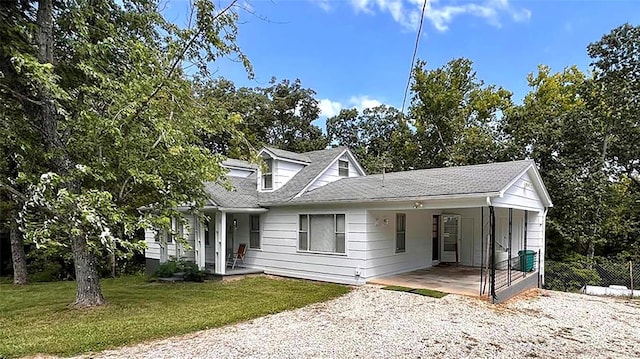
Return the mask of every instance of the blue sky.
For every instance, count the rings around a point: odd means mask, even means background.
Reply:
[[[217,71],[216,75],[230,79],[240,86],[266,86],[272,77],[302,80],[302,86],[316,90],[324,117],[334,115],[342,108],[374,106],[381,103],[400,107],[407,80],[422,0],[254,0],[247,2],[256,15],[242,13],[239,28],[239,44],[254,66],[256,78],[250,81],[241,65],[222,60],[212,65]],[[514,101],[519,102],[528,91],[526,76],[541,64],[550,65],[555,72],[574,64],[584,70],[588,69],[589,61],[585,47],[624,22],[640,25],[640,0],[530,1],[496,0],[458,1],[432,0],[428,3],[417,57],[427,61],[429,68],[436,68],[457,57],[466,57],[473,61],[479,79],[504,87],[514,93]],[[186,13],[188,2],[183,0],[169,0],[168,11],[175,16]]]

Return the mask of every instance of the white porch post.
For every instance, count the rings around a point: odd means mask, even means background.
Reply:
[[[195,261],[199,269],[204,269],[205,265],[204,258],[203,253],[204,255],[204,245],[203,247],[204,242],[203,237],[204,239],[204,229],[202,221],[198,217],[194,216],[194,221],[192,230],[194,234],[194,253]]]
[[[225,274],[226,266],[226,212],[222,211],[216,212],[215,219],[216,223],[215,234],[215,274]]]

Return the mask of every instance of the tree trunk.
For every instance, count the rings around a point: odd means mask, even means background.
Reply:
[[[26,257],[24,247],[23,233],[19,229],[16,219],[12,217],[10,228],[10,241],[12,257],[14,278],[14,284],[19,285],[23,285],[28,284],[27,269]]]
[[[76,294],[76,299],[74,306],[79,308],[97,306],[107,304],[102,293],[99,281],[99,276],[97,271],[95,258],[88,245],[86,239],[82,236],[74,236],[72,239],[72,247],[73,251],[77,289]]]
[[[58,122],[60,118],[53,97],[46,88],[41,88],[39,96],[42,103],[36,111],[36,117],[43,131],[43,142],[45,149],[53,157],[49,168],[61,176],[67,176],[73,167],[73,161],[65,150],[64,145],[64,140],[58,132]],[[77,287],[75,306],[80,307],[103,305],[105,301],[101,291],[95,259],[87,243],[86,238],[79,236],[71,236]],[[38,0],[36,44],[38,49],[38,59],[40,63],[54,63],[53,5],[53,0]],[[67,183],[68,190],[72,192],[77,191],[77,185],[73,183]]]

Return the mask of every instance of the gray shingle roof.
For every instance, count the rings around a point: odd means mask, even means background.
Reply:
[[[209,182],[205,184],[205,189],[212,199],[208,205],[230,208],[259,208],[261,203],[282,202],[286,202],[301,191],[342,153],[346,150],[346,146],[328,149],[308,152],[299,155],[310,163],[303,168],[290,180],[283,186],[275,191],[271,192],[257,193],[257,187],[256,176],[252,175],[246,178],[232,177],[228,177],[235,191],[229,191],[223,186],[213,182]]]
[[[312,162],[312,159],[306,155],[310,152],[304,153],[297,153],[289,151],[279,149],[271,147],[265,147],[263,148],[271,152],[276,156],[282,158],[303,162],[307,163]]]
[[[230,208],[259,208],[257,197],[256,182],[256,176],[254,175],[245,178],[239,177],[228,177],[229,181],[235,190],[230,191],[220,184],[213,182],[209,182],[205,183],[205,191],[210,195],[211,201],[206,205]]]
[[[453,195],[467,195],[493,193],[503,190],[508,184],[534,162],[526,160],[478,165],[442,168],[389,173],[384,175],[384,188],[382,182],[382,175],[373,175],[361,177],[344,178],[306,193],[287,203],[312,203],[374,201],[406,198],[406,199]]]
[[[455,167],[398,172],[384,174],[384,188],[382,182],[382,174],[359,177],[344,178],[308,192],[297,198],[292,198],[299,193],[340,155],[345,151],[345,146],[328,149],[303,153],[296,159],[305,158],[309,163],[281,188],[272,192],[258,193],[255,174],[246,178],[228,177],[235,190],[230,191],[218,184],[210,182],[205,184],[206,190],[211,196],[210,205],[229,208],[258,208],[262,206],[272,206],[294,204],[360,202],[404,199],[408,200],[440,196],[473,195],[480,195],[499,192],[534,162],[528,160]]]
[[[229,158],[222,162],[222,165],[231,167],[244,168],[254,170],[258,168],[258,165],[254,163],[251,163],[247,161]]]

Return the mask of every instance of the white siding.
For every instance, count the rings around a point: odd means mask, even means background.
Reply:
[[[145,229],[145,244],[146,242],[145,257],[147,258],[160,260],[160,246],[159,242],[155,242],[156,238],[157,231],[150,229]]]
[[[305,165],[290,162],[282,160],[274,160],[273,177],[273,181],[274,191],[280,188],[296,175]]]
[[[246,265],[262,268],[268,274],[280,275],[349,284],[363,283],[363,280],[355,274],[363,269],[366,247],[366,235],[365,231],[367,218],[366,211],[362,209],[346,208],[342,209],[296,208],[283,209],[279,208],[272,208],[268,213],[262,214],[262,250],[248,250],[246,257]],[[345,213],[346,236],[345,241],[346,255],[311,253],[298,251],[298,214],[330,214],[333,213]]]
[[[369,210],[369,220],[367,224],[368,234],[367,251],[364,275],[366,279],[399,273],[423,268],[430,267],[432,262],[431,248],[432,244],[431,219],[434,212],[421,210],[391,211]],[[406,229],[405,252],[396,254],[396,213],[406,213]]]
[[[544,280],[545,248],[545,217],[544,212],[529,212],[527,227],[527,249],[533,250],[538,254],[540,262],[540,273]]]
[[[335,181],[340,179],[339,172],[339,162],[340,161],[336,160],[328,167],[326,171],[319,176],[314,182],[312,182],[308,190],[312,190],[323,186],[327,184]],[[359,177],[360,175],[354,162],[350,158],[349,156],[345,154],[338,159],[340,160],[349,162],[349,177]]]
[[[538,211],[543,209],[544,206],[539,193],[536,190],[531,180],[529,171],[522,176],[511,186],[505,191],[502,197],[493,198],[492,202],[494,206],[515,208]]]
[[[147,247],[145,251],[145,256],[148,258],[161,260],[162,258],[161,254],[162,246],[166,246],[167,254],[168,258],[176,258],[191,261],[195,261],[194,241],[195,235],[193,230],[194,216],[190,215],[186,215],[187,223],[183,228],[183,234],[188,244],[186,246],[175,241],[169,243],[165,243],[161,235],[161,241],[157,242],[155,241],[156,235],[156,230],[145,229],[145,242]]]

